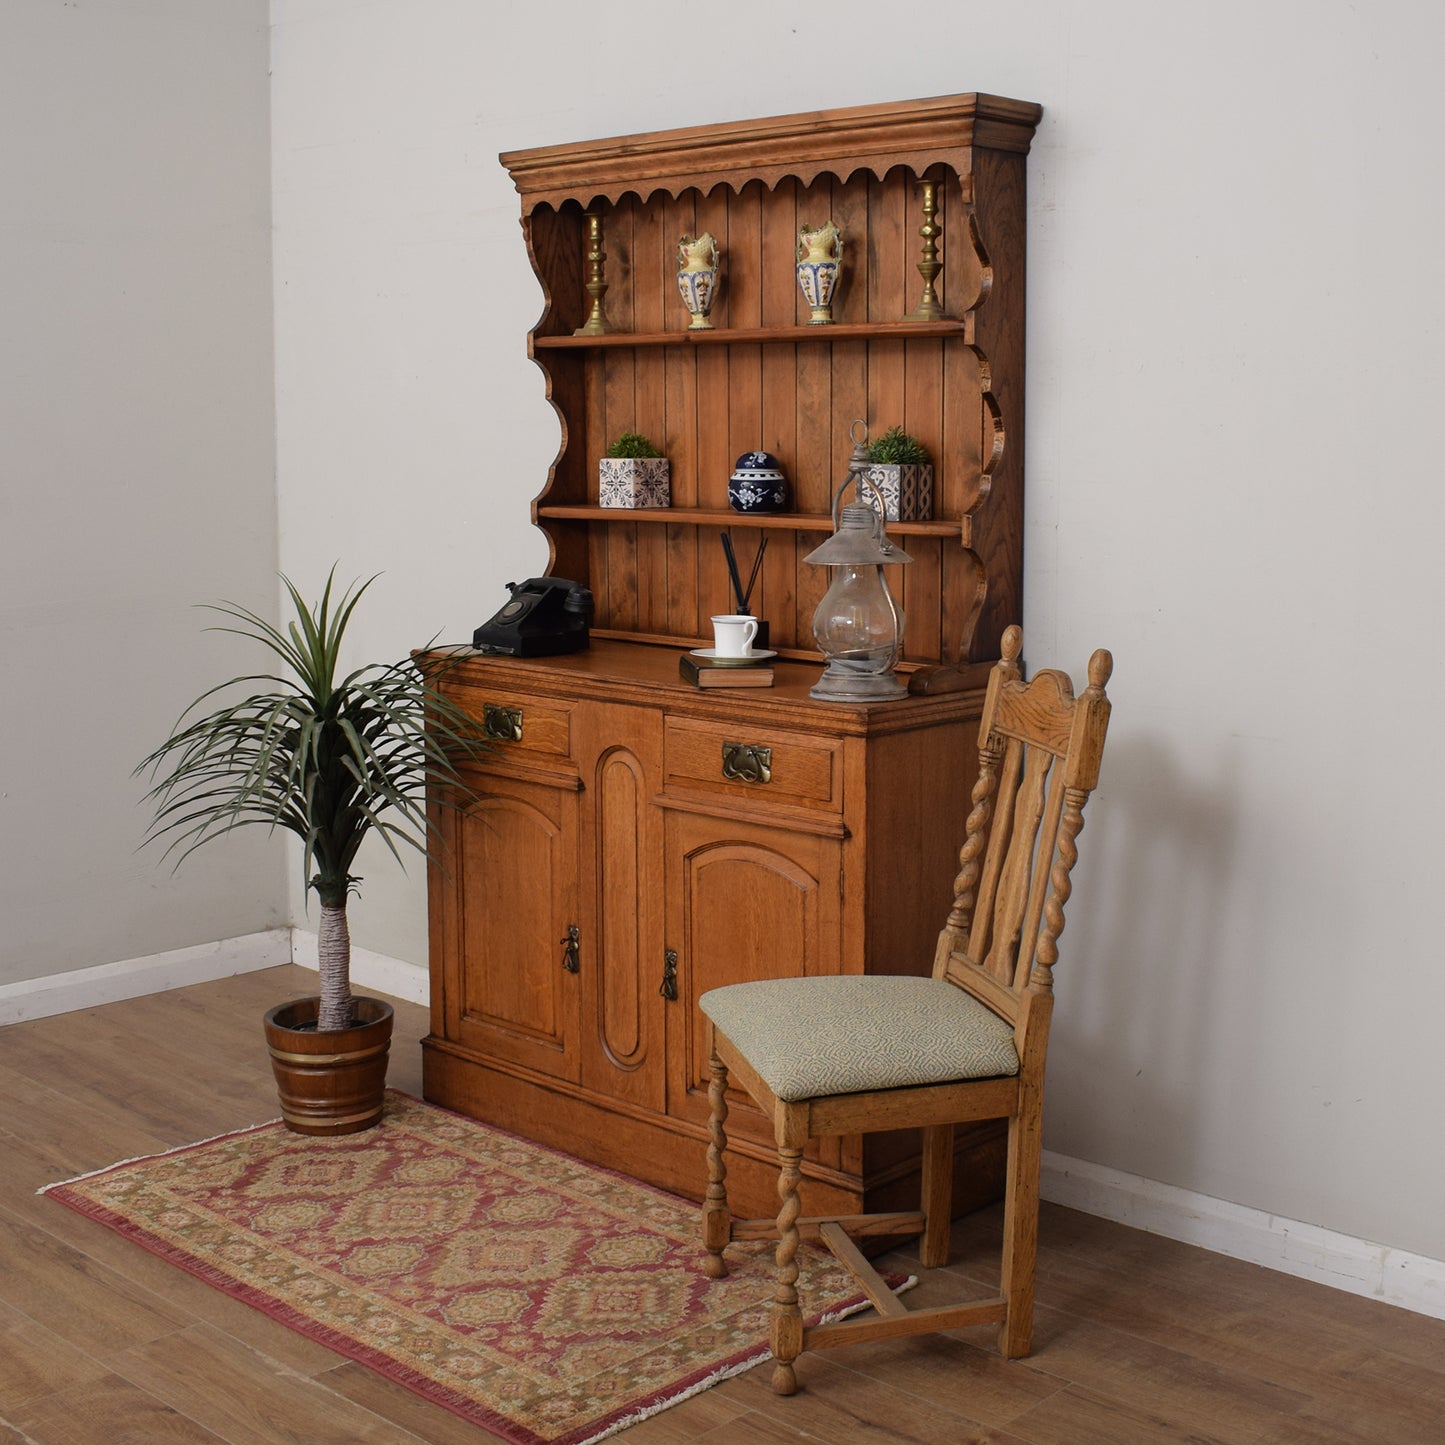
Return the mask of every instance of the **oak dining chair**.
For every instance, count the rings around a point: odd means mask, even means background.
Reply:
[[[1053,975],[1086,801],[1096,785],[1111,707],[1105,691],[1113,666],[1109,651],[1096,650],[1088,663],[1088,687],[1076,698],[1068,675],[1048,668],[1023,681],[1020,628],[1009,627],[989,681],[980,724],[979,764],[952,903],[928,976],[880,973],[778,978],[722,987],[701,996],[710,1040],[710,1124],[702,1225],[708,1277],[723,1278],[731,1240],[776,1237],[776,1279],[770,1331],[774,1391],[785,1396],[797,1388],[794,1362],[801,1351],[997,1322],[999,1351],[1008,1358],[1027,1355],[1031,1346],[1045,1062],[1053,1003]],[[955,1123],[996,1118],[1008,1119],[1001,1277],[998,1293],[956,1304],[909,1310],[868,1262],[855,1238],[920,1235],[919,1258],[926,1269],[947,1264]],[[802,1218],[799,1191],[803,1148],[815,1138],[911,1127],[923,1129],[921,1208],[917,1212]],[[727,1203],[725,1150],[730,1076],[773,1120],[780,1169],[777,1219],[733,1220]],[[797,1290],[797,1250],[804,1239],[825,1245],[858,1282],[875,1314],[806,1326]]]

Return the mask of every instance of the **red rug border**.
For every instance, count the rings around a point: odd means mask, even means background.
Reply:
[[[163,1242],[111,1210],[67,1192],[75,1185],[103,1177],[125,1168],[179,1155],[255,1133],[285,1127],[283,1119],[277,1118],[148,1155],[139,1155],[44,1187],[37,1192],[94,1221],[222,1293],[260,1311],[296,1333],[362,1365],[511,1445],[592,1445],[629,1421],[638,1421],[685,1397],[710,1380],[724,1378],[771,1357],[767,1342],[741,1350],[593,1420],[563,1436],[543,1437],[498,1412],[487,1410],[386,1355],[305,1316],[275,1297],[226,1275],[187,1252]],[[695,1202],[609,1168],[578,1159],[552,1147],[398,1089],[388,1088],[386,1094],[421,1104],[557,1158],[577,1163],[664,1199],[697,1209]],[[861,1293],[849,1297],[827,1315],[838,1318],[866,1307],[868,1301]],[[825,1318],[821,1312],[805,1321],[810,1328]]]

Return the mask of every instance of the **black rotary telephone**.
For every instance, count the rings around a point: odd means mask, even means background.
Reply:
[[[492,618],[474,631],[473,646],[479,650],[522,656],[548,656],[587,649],[590,644],[589,628],[593,613],[592,591],[578,583],[557,577],[544,577],[506,584],[512,597]]]

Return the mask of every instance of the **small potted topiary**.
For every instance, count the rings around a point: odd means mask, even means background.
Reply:
[[[634,431],[624,431],[617,437],[599,463],[599,502],[602,507],[635,508],[668,507],[670,503],[670,463],[648,438]]]
[[[893,521],[919,521],[932,519],[934,476],[930,453],[917,438],[895,425],[867,445],[867,455],[870,465],[867,477],[883,496],[885,519]]]

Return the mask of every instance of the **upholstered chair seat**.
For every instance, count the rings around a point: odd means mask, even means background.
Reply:
[[[825,1096],[1018,1074],[1019,1064],[1012,1025],[952,983],[931,977],[865,976],[788,978],[732,985],[705,993],[699,1007],[750,1062],[778,1099],[792,1102]]]

